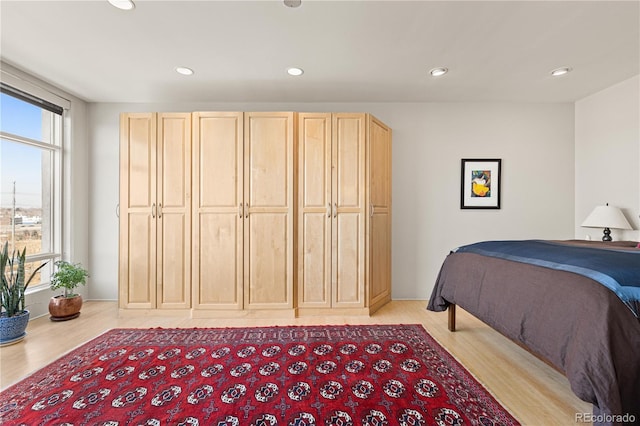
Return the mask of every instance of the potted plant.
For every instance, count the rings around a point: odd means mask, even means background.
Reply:
[[[75,288],[80,284],[84,285],[90,274],[78,263],[74,264],[61,260],[54,263],[57,269],[51,276],[50,287],[54,291],[63,287],[64,291],[62,295],[55,296],[50,299],[49,307],[49,311],[51,315],[50,319],[53,321],[64,321],[76,318],[80,315],[80,310],[82,306],[82,297],[74,292]]]
[[[8,245],[6,241],[0,255],[0,301],[1,305],[0,314],[0,346],[16,343],[22,340],[26,334],[25,332],[29,319],[29,311],[25,309],[25,292],[28,286],[35,275],[47,262],[42,263],[39,267],[35,269],[27,279],[25,279],[25,270],[26,248],[21,251],[14,250],[9,256]]]

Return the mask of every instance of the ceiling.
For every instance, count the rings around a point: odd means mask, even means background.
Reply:
[[[253,1],[135,1],[136,8],[128,12],[114,8],[105,0],[79,1],[0,1],[1,34],[0,59],[89,102],[427,102],[466,101],[572,102],[640,73],[640,1],[348,1],[304,0],[299,8],[286,7],[281,0]],[[550,71],[561,66],[571,66],[574,71],[562,77],[550,77]],[[450,69],[444,77],[432,78],[427,71],[440,65]],[[293,65],[305,69],[301,77],[290,77],[285,70]],[[187,77],[174,72],[177,66],[191,67],[196,73]]]

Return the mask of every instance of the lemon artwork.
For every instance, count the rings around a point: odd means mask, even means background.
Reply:
[[[473,171],[472,188],[472,196],[477,197],[485,197],[489,194],[490,190],[490,179],[485,171]]]

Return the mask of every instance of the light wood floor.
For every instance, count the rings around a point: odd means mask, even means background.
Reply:
[[[17,344],[0,348],[0,389],[5,388],[55,360],[72,349],[112,328],[191,327],[229,327],[281,325],[366,324],[420,324],[453,355],[524,425],[566,425],[575,424],[575,413],[591,413],[591,406],[575,397],[565,377],[529,353],[459,308],[457,314],[458,331],[452,333],[447,330],[447,314],[426,311],[426,301],[392,301],[370,317],[342,316],[324,316],[297,318],[192,319],[154,316],[119,317],[116,302],[84,302],[81,316],[77,319],[65,322],[52,322],[45,316],[29,322],[26,339]]]

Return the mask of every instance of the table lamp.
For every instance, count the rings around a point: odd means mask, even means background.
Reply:
[[[610,228],[619,229],[632,229],[632,228],[620,209],[616,207],[607,205],[608,203],[604,206],[597,206],[584,221],[581,226],[585,227],[600,228],[604,228],[602,241],[612,241]]]

